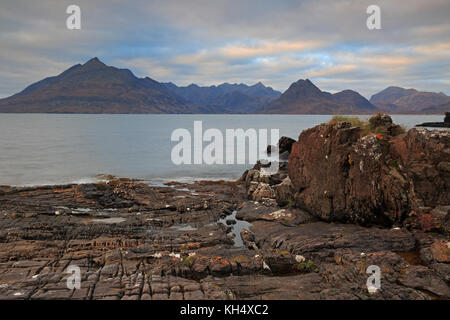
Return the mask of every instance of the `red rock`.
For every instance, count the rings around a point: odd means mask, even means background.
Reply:
[[[450,174],[442,163],[450,162],[450,133],[445,131],[430,131],[423,129],[413,129],[394,138],[386,134],[382,140],[371,134],[360,138],[362,129],[344,122],[333,125],[323,124],[304,131],[300,134],[299,139],[293,146],[289,161],[288,170],[292,185],[292,193],[296,206],[306,210],[324,220],[352,222],[363,224],[373,224],[389,225],[401,223],[409,212],[420,207],[433,207],[450,204]]]

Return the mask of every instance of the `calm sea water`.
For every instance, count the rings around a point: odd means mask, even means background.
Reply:
[[[183,127],[193,133],[193,122],[200,119],[203,123],[203,130],[210,128],[219,128],[225,136],[225,129],[279,129],[281,134],[296,139],[301,131],[327,121],[333,116],[325,115],[107,115],[41,114],[0,114],[0,185],[38,185],[68,183],[79,183],[95,181],[98,174],[109,174],[121,177],[139,178],[158,183],[171,180],[188,181],[199,179],[237,179],[249,165],[189,165],[175,166],[171,160],[171,150],[177,143],[171,141],[172,130]],[[443,117],[434,115],[427,116],[419,115],[393,115],[394,121],[409,128],[419,123],[427,121],[442,121]]]

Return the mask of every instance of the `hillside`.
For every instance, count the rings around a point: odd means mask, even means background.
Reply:
[[[8,98],[0,100],[0,112],[57,113],[191,113],[192,111],[186,101],[169,90],[164,85],[150,78],[136,78],[130,70],[107,66],[96,57],[83,64],[77,64],[57,76],[47,78],[29,86],[21,92]]]
[[[305,80],[301,79],[294,83],[277,99],[271,102],[258,111],[262,113],[283,114],[370,114],[378,111],[371,103],[357,92],[350,90],[346,90],[333,94],[322,91],[317,87],[308,79]]]
[[[183,87],[179,87],[172,83],[165,83],[168,89],[172,90],[176,94],[192,104],[211,106],[214,110],[241,113],[251,112],[256,109],[279,97],[281,93],[263,85],[260,81],[259,83],[251,86],[243,84],[232,84],[226,83],[216,86],[206,86],[202,87],[195,84]]]
[[[415,89],[407,89],[391,86],[375,94],[371,97],[370,102],[376,106],[381,110],[392,113],[441,113],[449,110],[445,105],[450,105],[450,97],[443,93],[439,93],[419,91]]]

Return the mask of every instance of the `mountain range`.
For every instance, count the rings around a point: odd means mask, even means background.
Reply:
[[[370,114],[376,112],[377,108],[371,104],[368,100],[355,91],[350,90],[346,90],[333,94],[322,91],[317,87],[308,79],[305,80],[301,79],[294,83],[278,98],[272,101],[268,104],[257,110],[262,113],[300,114]]]
[[[22,92],[0,101],[0,112],[42,113],[186,113],[191,110],[185,100],[172,93],[166,86],[150,78],[136,78],[131,71],[107,66],[96,57],[82,65],[77,64],[57,76],[46,78],[27,87]]]
[[[433,113],[440,114],[450,109],[450,97],[442,93],[424,92],[396,87],[389,87],[371,97],[370,101],[354,90],[345,90],[334,94],[322,91],[309,80],[297,80],[283,94],[260,83],[253,85],[224,83],[217,86],[200,86],[193,84],[183,87],[170,83],[162,83],[148,77],[138,78],[129,69],[121,69],[106,65],[96,57],[83,64],[77,64],[56,76],[46,78],[31,85],[13,96],[0,100],[0,113],[132,113],[136,114],[157,113],[240,113],[287,114],[371,114],[378,111],[393,113]]]
[[[450,97],[443,93],[425,92],[418,91],[415,89],[406,89],[399,87],[391,86],[375,94],[371,97],[370,102],[376,106],[380,110],[393,113],[443,113],[450,110]]]
[[[257,109],[259,106],[264,105],[279,97],[281,93],[269,87],[264,86],[260,81],[257,84],[250,86],[243,84],[232,84],[226,83],[216,86],[201,87],[195,84],[184,87],[179,87],[172,83],[166,83],[165,85],[179,96],[183,98],[190,103],[198,105],[206,105],[212,107],[216,110],[222,110],[231,112],[244,113],[251,112]]]

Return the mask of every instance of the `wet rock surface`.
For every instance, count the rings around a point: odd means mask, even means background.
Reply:
[[[194,184],[173,183],[166,187],[153,187],[144,183],[123,179],[106,183],[25,188],[0,187],[0,299],[112,299],[135,300],[191,299],[449,299],[449,239],[446,235],[402,228],[365,227],[356,225],[324,222],[303,210],[286,205],[282,207],[262,195],[259,202],[249,198],[245,182],[198,182]],[[369,265],[378,265],[381,270],[381,288],[375,293],[368,293],[366,283],[368,276],[366,270]],[[81,289],[68,289],[67,281],[72,274],[67,272],[69,266],[79,266],[81,273]],[[267,186],[274,183],[267,180]]]

